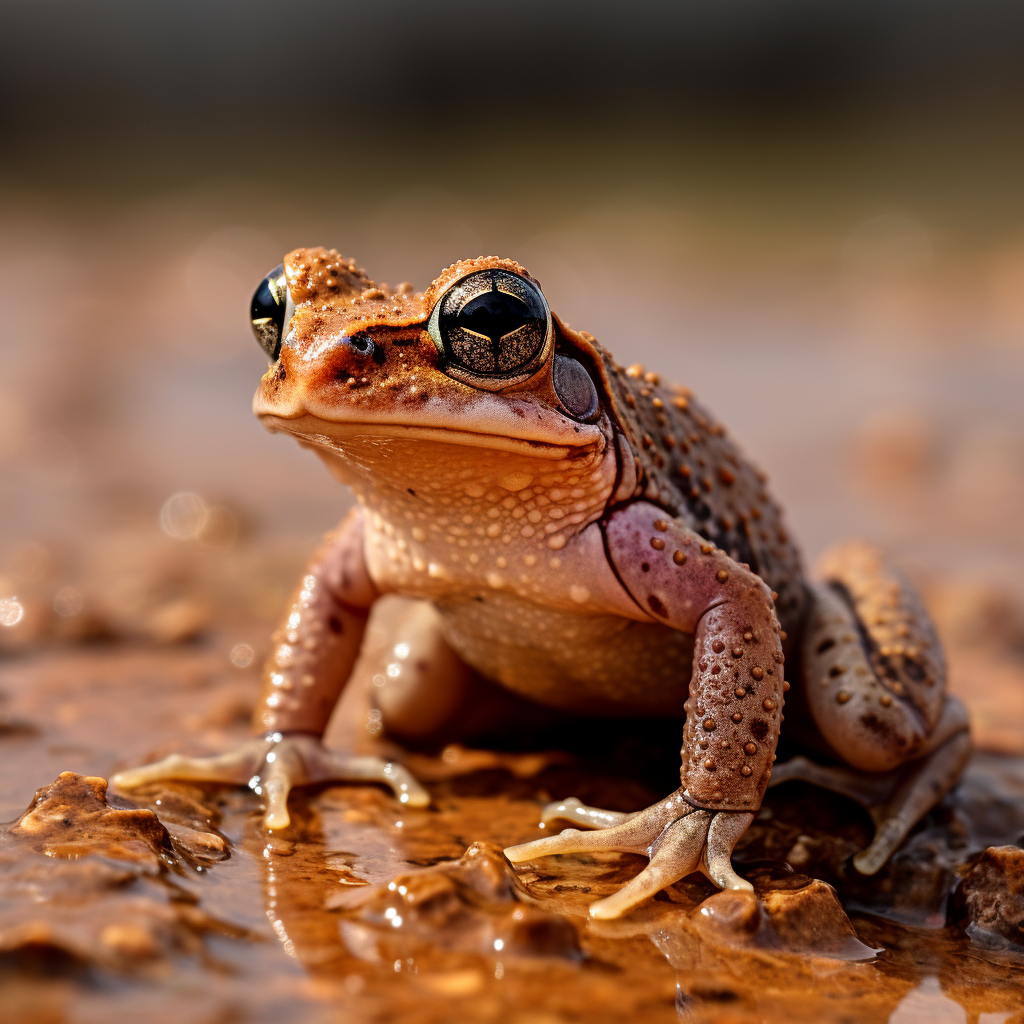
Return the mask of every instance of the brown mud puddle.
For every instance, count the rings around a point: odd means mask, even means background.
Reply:
[[[499,849],[535,837],[542,803],[574,794],[595,803],[629,809],[652,798],[641,782],[567,758],[466,752],[406,758],[431,787],[435,804],[426,810],[401,809],[381,788],[334,785],[293,797],[293,825],[282,835],[262,832],[258,798],[243,790],[175,784],[124,795],[107,793],[103,782],[117,767],[177,749],[202,753],[241,740],[256,681],[222,656],[197,646],[162,649],[108,646],[32,654],[6,663],[1,676],[0,817],[12,822],[0,830],[0,984],[4,1021],[100,1022],[121,1016],[202,1024],[241,1021],[509,1021],[513,1024],[556,1024],[560,1021],[766,1021],[1020,1024],[1024,1019],[1024,849],[1024,757],[980,751],[956,792],[936,809],[875,880],[858,877],[847,862],[870,835],[867,814],[844,799],[793,784],[775,789],[736,854],[737,867],[755,883],[760,900],[719,892],[694,875],[620,922],[590,922],[585,908],[636,873],[640,858],[612,855],[552,859],[512,874]]]

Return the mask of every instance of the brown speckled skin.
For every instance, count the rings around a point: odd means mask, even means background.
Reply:
[[[554,349],[585,364],[597,386],[602,411],[593,423],[577,423],[561,409],[552,381],[550,354],[534,375],[503,390],[483,390],[450,376],[426,328],[433,305],[453,282],[476,269],[499,268],[529,276],[513,261],[484,257],[450,266],[424,293],[377,284],[333,250],[299,249],[284,262],[296,310],[278,360],[262,380],[253,408],[269,429],[287,431],[318,453],[337,477],[352,487],[364,511],[339,541],[327,545],[310,572],[322,602],[344,610],[343,638],[330,640],[338,658],[318,649],[326,613],[314,600],[296,597],[267,670],[257,721],[262,730],[322,732],[359,638],[366,609],[377,594],[398,593],[429,600],[439,609],[445,639],[463,660],[489,678],[540,703],[581,713],[686,715],[681,775],[687,801],[713,810],[756,811],[768,782],[782,719],[785,654],[795,653],[812,597],[795,548],[760,475],[686,389],[663,387],[656,374],[618,366],[590,334],[572,331],[554,317]],[[847,561],[833,568],[846,600],[866,609],[891,596],[891,579]],[[865,724],[872,713],[831,697],[814,717],[827,742],[834,716],[853,721],[843,740],[878,739]],[[927,684],[896,693],[901,711],[927,689],[932,706],[943,697],[940,655],[929,663]],[[374,341],[368,352],[352,345],[360,334]],[[911,757],[920,738],[911,738],[898,757]],[[916,654],[889,651],[889,666]],[[803,658],[805,678],[817,656],[813,650]],[[867,688],[862,699],[877,703],[881,692]],[[343,586],[336,567],[351,563]]]
[[[639,501],[611,514],[606,527],[610,555],[625,585],[636,598],[645,602],[661,622],[694,635],[695,648],[682,751],[681,778],[686,798],[698,806],[749,812],[758,808],[769,780],[781,722],[784,686],[780,629],[768,587],[756,575],[743,569],[722,551],[677,520],[669,520],[653,505]]]

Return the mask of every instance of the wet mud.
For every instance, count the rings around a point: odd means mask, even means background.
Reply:
[[[301,791],[292,797],[293,824],[281,834],[263,832],[259,797],[243,789],[175,783],[119,794],[104,782],[117,768],[177,749],[199,753],[222,749],[247,735],[245,713],[256,692],[255,665],[237,667],[217,639],[168,647],[131,641],[37,646],[4,664],[0,677],[5,725],[0,745],[0,924],[0,980],[6,1021],[94,1022],[130,1014],[154,1021],[509,1021],[520,1024],[639,1019],[670,1022],[1024,1021],[1024,785],[1024,757],[1000,749],[976,751],[961,785],[930,815],[875,878],[859,876],[849,861],[872,835],[869,815],[846,799],[793,782],[773,789],[734,857],[737,869],[755,885],[755,895],[717,891],[699,874],[685,879],[620,921],[592,922],[586,908],[636,874],[642,858],[611,854],[554,858],[511,869],[500,849],[538,836],[541,806],[571,795],[628,811],[656,796],[658,772],[627,769],[642,737],[623,736],[617,758],[559,751],[501,752],[458,748],[403,753],[434,796],[430,809],[401,808],[382,788],[342,784]],[[328,737],[333,743],[382,746],[364,731],[357,685]]]
[[[1019,247],[939,256],[929,281],[869,277],[861,266],[809,276],[807,248],[772,244],[747,267],[722,248],[717,270],[708,263],[710,227],[680,228],[657,204],[595,210],[579,221],[515,228],[496,249],[521,255],[567,319],[597,331],[625,364],[640,359],[693,387],[771,474],[808,558],[844,535],[867,536],[893,554],[920,586],[948,649],[950,689],[969,706],[976,749],[963,779],[873,879],[856,874],[849,859],[871,839],[871,818],[854,802],[792,782],[772,790],[734,857],[757,897],[718,892],[699,875],[676,884],[621,921],[590,921],[586,907],[632,878],[644,861],[629,854],[552,858],[510,871],[499,850],[540,836],[541,807],[568,796],[616,810],[639,809],[677,785],[679,729],[601,736],[589,752],[551,734],[539,748],[406,750],[371,736],[358,685],[331,726],[327,742],[399,757],[432,791],[430,809],[401,809],[382,788],[339,784],[296,792],[287,831],[265,834],[259,797],[244,789],[174,783],[121,794],[104,785],[116,771],[175,753],[214,754],[244,740],[274,622],[320,532],[342,515],[347,498],[310,458],[263,435],[246,410],[264,365],[239,312],[296,229],[290,208],[226,181],[145,206],[102,207],[66,224],[35,197],[8,202],[0,249],[8,268],[7,383],[0,391],[0,1013],[3,1024],[105,1024],[120,1019],[197,1024],[680,1022],[696,1024],[1024,1024],[1024,553],[1019,510],[1024,507],[1023,328]],[[470,239],[451,252],[451,212],[431,193],[419,251],[380,229],[384,205],[325,224],[317,195],[313,237],[422,283],[453,258],[492,247]],[[992,341],[985,342],[987,280],[1015,288]]]

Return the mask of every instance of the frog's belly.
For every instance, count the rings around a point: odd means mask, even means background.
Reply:
[[[653,623],[642,623],[616,616],[589,616],[553,611],[509,596],[497,595],[482,601],[436,601],[446,640],[468,665],[506,688],[545,705],[579,713],[614,715],[682,715],[691,675],[693,636]]]

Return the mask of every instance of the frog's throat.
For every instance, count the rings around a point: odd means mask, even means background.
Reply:
[[[286,417],[263,413],[258,416],[268,431],[288,433],[310,445],[336,452],[345,450],[345,441],[357,438],[398,438],[459,445],[513,453],[553,461],[560,460],[600,443],[604,438],[588,437],[579,444],[556,444],[544,441],[447,428],[374,422],[331,422],[308,414]]]

